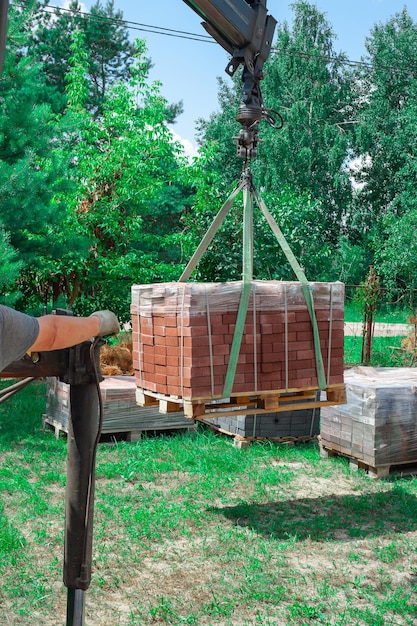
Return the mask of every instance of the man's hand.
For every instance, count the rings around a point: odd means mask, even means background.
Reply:
[[[101,337],[111,335],[115,335],[120,332],[120,328],[118,320],[116,316],[112,311],[105,310],[103,311],[98,311],[93,313],[90,317],[95,316],[99,318],[100,322],[100,327],[97,336]]]

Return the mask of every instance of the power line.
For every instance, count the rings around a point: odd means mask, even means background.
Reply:
[[[108,17],[100,15],[96,15],[86,12],[78,11],[76,15],[91,21],[104,21],[123,26],[130,30],[155,34],[194,41],[213,44],[216,43],[211,36],[173,29],[151,25],[133,21]],[[283,56],[301,58],[315,60],[321,60],[327,63],[339,62],[342,65],[353,67],[362,67],[370,69],[374,68],[375,64],[365,61],[358,61],[336,56],[325,55],[293,50],[289,52],[272,47],[271,54],[278,54]],[[75,15],[72,10],[54,5],[43,5],[39,4],[40,10],[50,14],[54,10]],[[397,66],[379,65],[380,69],[402,72],[406,71],[414,73],[417,72],[417,67],[412,66],[407,68]]]
[[[56,10],[74,15],[80,16],[91,21],[104,21],[120,25],[132,30],[143,32],[146,32],[179,38],[205,42],[210,44],[215,43],[212,37],[208,35],[195,33],[151,25],[145,24],[138,22],[107,17],[106,16],[96,15],[90,13],[79,11],[75,14],[72,10],[54,5],[39,5],[41,10],[47,13],[52,13],[52,10]]]
[[[352,67],[363,67],[371,69],[375,69],[376,65],[373,63],[365,61],[353,61],[343,57],[345,56],[334,56],[315,53],[310,53],[301,51],[293,50],[290,52],[276,48],[271,48],[271,53],[284,56],[302,58],[316,60],[321,60],[327,63],[337,62],[341,65],[346,65]],[[378,68],[380,69],[397,72],[417,73],[417,66],[413,65],[408,65],[407,67],[403,67],[390,65],[378,64]]]

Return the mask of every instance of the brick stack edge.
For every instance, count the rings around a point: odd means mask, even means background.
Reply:
[[[133,360],[137,386],[150,392],[187,399],[210,398],[221,398],[228,364],[242,288],[242,281],[225,283],[162,283],[132,286],[131,310],[133,338]],[[233,388],[232,395],[318,387],[312,325],[300,283],[276,281],[252,281],[250,300]],[[344,285],[340,283],[316,283],[310,283],[319,333],[327,385],[343,384],[344,356]]]

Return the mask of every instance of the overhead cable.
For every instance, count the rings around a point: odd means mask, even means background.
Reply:
[[[40,10],[47,13],[51,13],[56,10],[74,15],[80,16],[91,21],[104,21],[122,26],[129,30],[168,36],[176,38],[212,44],[216,43],[210,35],[201,34],[185,31],[141,23],[129,20],[113,18],[81,11],[75,13],[70,9],[53,5],[39,4]],[[375,63],[361,60],[361,61],[352,60],[344,57],[344,55],[326,55],[318,53],[306,52],[299,50],[293,50],[289,51],[280,49],[276,47],[271,47],[271,54],[279,55],[283,56],[316,60],[321,60],[327,63],[338,63],[342,65],[353,67],[362,67],[371,69],[375,67]],[[408,71],[413,73],[417,72],[417,67],[412,66],[404,67],[380,64],[378,68],[393,71],[401,72]]]

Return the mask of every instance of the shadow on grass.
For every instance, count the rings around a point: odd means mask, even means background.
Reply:
[[[309,538],[316,541],[348,541],[360,538],[368,538],[390,533],[402,533],[417,530],[417,497],[408,493],[400,487],[395,487],[390,491],[354,496],[346,495],[317,498],[305,498],[258,504],[243,503],[235,506],[219,508],[211,507],[209,511],[224,516],[238,526],[249,528],[267,537],[285,541],[291,538],[301,541]]]

